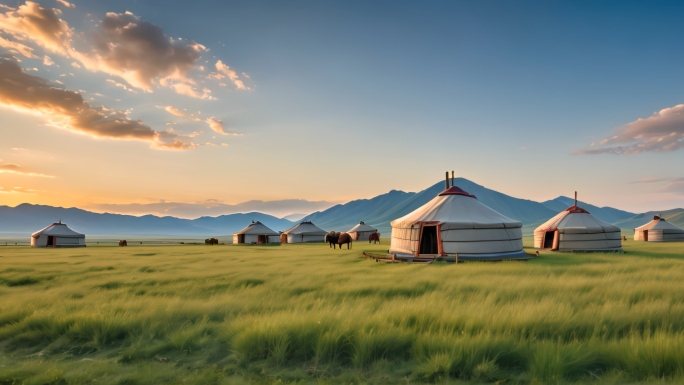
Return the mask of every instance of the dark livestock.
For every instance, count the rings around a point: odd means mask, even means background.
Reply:
[[[340,249],[342,249],[342,245],[346,243],[347,244],[347,248],[350,249],[352,244],[352,238],[350,234],[346,233],[339,233],[338,242]]]
[[[369,235],[369,243],[373,242],[374,244],[380,242],[380,233],[378,233],[377,231]]]
[[[341,233],[332,231],[326,235],[325,238],[325,242],[329,243],[329,247],[331,247],[336,248],[339,238],[340,234]]]
[[[205,244],[210,245],[218,245],[218,239],[214,238],[208,238],[210,239],[205,239]]]

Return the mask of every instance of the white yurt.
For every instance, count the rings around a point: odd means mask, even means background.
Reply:
[[[391,222],[392,227],[390,253],[411,260],[415,257],[430,258],[441,257],[448,260],[472,260],[526,259],[531,258],[523,252],[521,222],[513,220],[484,205],[474,196],[455,186],[451,186],[427,203],[405,216]]]
[[[346,232],[351,235],[354,241],[367,241],[370,235],[378,231],[376,229],[366,224],[362,221],[351,229]]]
[[[593,216],[586,210],[577,206],[577,200],[575,196],[575,204],[555,216],[534,230],[534,248],[563,251],[622,251],[621,230],[616,226],[603,221]]]
[[[658,242],[667,241],[684,241],[684,229],[678,227],[670,223],[660,216],[654,216],[652,221],[642,226],[636,228],[634,234],[634,241],[641,241]]]
[[[233,235],[233,244],[254,244],[277,243],[280,241],[279,234],[258,221],[252,223],[242,230]]]
[[[310,221],[302,222],[287,230],[280,235],[280,239],[281,243],[295,243],[318,242],[324,242],[327,232],[318,227]]]
[[[85,247],[85,235],[74,231],[60,221],[60,222],[52,224],[36,232],[31,235],[31,247]]]

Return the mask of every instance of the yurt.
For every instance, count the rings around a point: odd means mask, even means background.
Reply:
[[[311,222],[307,220],[306,222],[302,222],[287,230],[280,235],[280,239],[281,243],[294,243],[317,242],[324,242],[327,232],[321,229]]]
[[[681,242],[684,241],[684,229],[678,227],[670,223],[661,217],[659,216],[654,216],[652,221],[635,229],[634,236],[634,241],[647,241],[652,242],[673,241],[677,241]]]
[[[244,229],[238,232],[233,235],[233,244],[254,244],[277,243],[279,242],[279,234],[258,221],[253,222]]]
[[[621,251],[621,232],[618,227],[603,221],[593,216],[586,210],[577,206],[577,200],[576,195],[574,205],[561,212],[534,230],[534,248],[563,251]]]
[[[484,205],[473,195],[455,186],[450,186],[447,179],[447,189],[427,203],[405,216],[391,222],[391,239],[390,254],[411,261],[415,258],[435,258],[440,257],[446,260],[491,260],[524,259],[531,258],[523,252],[521,222],[513,220]]]
[[[346,232],[351,235],[354,241],[367,241],[370,235],[378,231],[377,229],[365,224],[362,220],[361,222],[348,231]]]
[[[60,222],[52,224],[36,232],[31,235],[31,247],[85,247],[85,235],[74,231],[60,221]]]

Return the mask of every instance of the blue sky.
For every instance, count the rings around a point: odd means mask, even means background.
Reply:
[[[51,0],[38,2],[43,9],[60,9],[59,16],[74,33],[66,54],[45,48],[37,38],[22,39],[15,29],[0,36],[34,47],[35,58],[27,58],[5,46],[2,56],[15,61],[29,75],[64,83],[58,86],[81,94],[89,104],[122,111],[158,133],[173,127],[173,133],[194,148],[174,151],[154,148],[160,141],[114,139],[101,135],[81,136],[78,129],[46,126],[49,115],[17,109],[14,99],[4,102],[0,115],[7,126],[1,130],[0,163],[21,167],[0,174],[1,199],[8,204],[27,202],[94,207],[103,203],[187,202],[298,199],[340,201],[373,196],[394,189],[418,191],[437,181],[447,169],[485,186],[518,197],[543,201],[578,190],[582,200],[642,212],[684,206],[683,156],[684,116],[681,73],[684,57],[681,47],[683,4],[672,2],[388,2],[254,1],[230,2],[122,1],[74,2],[72,8]],[[147,92],[103,64],[95,69],[92,36],[97,35],[108,12],[159,27],[179,48],[195,42],[205,47],[185,79],[194,79],[195,97],[179,94],[153,75]],[[218,60],[235,71],[247,90],[206,76],[223,73],[215,67]],[[221,121],[225,135],[211,130],[205,119]],[[171,106],[193,117],[171,115],[163,108]],[[206,84],[212,98],[199,99]],[[25,2],[3,2],[15,10]],[[41,58],[47,54],[55,64],[46,66]],[[9,21],[18,11],[4,9]]]

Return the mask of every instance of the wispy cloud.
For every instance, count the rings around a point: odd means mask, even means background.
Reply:
[[[173,106],[165,106],[164,109],[168,112],[175,116],[184,118],[192,121],[196,121],[198,122],[202,120],[196,116],[195,115],[195,114],[185,112]]]
[[[73,4],[68,2],[69,1],[63,0],[56,0],[56,2],[67,8],[74,8],[77,7]]]
[[[635,121],[616,129],[613,135],[600,142],[600,147],[593,147],[580,150],[573,153],[579,155],[608,154],[631,155],[649,152],[669,152],[678,150],[684,147],[684,104],[680,104],[673,107],[660,110],[648,118],[640,118]]]
[[[21,43],[13,41],[8,40],[0,36],[0,47],[8,49],[24,56],[28,58],[39,58],[33,52],[33,48]]]
[[[20,187],[14,187],[7,189],[3,187],[0,187],[0,194],[35,194],[43,190],[36,190],[28,188]]]
[[[196,147],[189,139],[175,134],[163,131],[155,131],[140,121],[129,119],[124,112],[100,107],[94,107],[84,101],[80,93],[52,87],[46,79],[27,74],[16,62],[8,60],[0,60],[0,105],[17,111],[43,115],[49,119],[51,125],[57,127],[102,138],[121,139],[132,139],[148,141],[153,148],[166,149],[186,149]]]
[[[37,177],[54,178],[54,176],[47,175],[30,171],[19,165],[10,163],[6,163],[4,164],[0,163],[0,173],[9,173],[23,175],[31,177]]]
[[[673,180],[664,187],[664,191],[669,192],[680,194],[684,195],[684,178],[679,178]]]
[[[212,130],[218,133],[223,135],[236,136],[242,136],[242,134],[237,133],[233,132],[229,132],[225,131],[224,123],[220,120],[214,117],[206,118],[206,122]]]
[[[215,65],[217,72],[209,75],[210,78],[217,79],[222,79],[226,77],[234,84],[236,88],[242,90],[246,90],[250,88],[246,87],[243,81],[239,79],[238,73],[220,60],[218,60]]]

